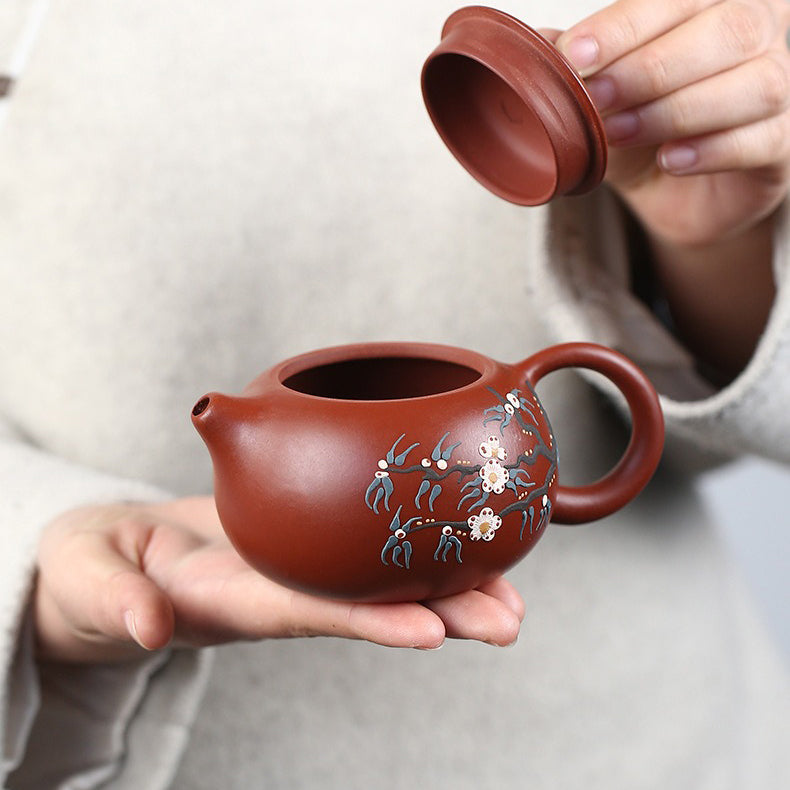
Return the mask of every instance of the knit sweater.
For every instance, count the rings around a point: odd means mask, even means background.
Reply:
[[[474,183],[445,150],[426,117],[419,93],[419,70],[453,2],[228,2],[224,3],[12,0],[0,19],[0,53],[9,67],[32,29],[29,15],[46,9],[0,120],[0,157],[0,625],[2,777],[8,788],[369,788],[690,788],[774,790],[787,778],[787,675],[758,625],[693,487],[692,448],[757,451],[785,461],[790,455],[787,271],[790,247],[786,216],[778,223],[775,264],[780,293],[751,365],[728,388],[715,392],[696,375],[692,358],[632,294],[620,208],[606,189],[541,210],[507,206]],[[642,365],[660,388],[671,439],[666,462],[649,490],[618,515],[579,530],[554,527],[510,576],[527,601],[527,618],[518,646],[505,651],[457,642],[436,653],[403,652],[332,639],[276,641],[223,648],[211,651],[165,651],[133,666],[68,667],[34,662],[28,608],[39,534],[53,516],[75,505],[209,492],[210,460],[187,419],[191,405],[207,389],[237,391],[261,370],[287,355],[329,344],[378,339],[429,340],[469,347],[506,361],[517,361],[551,340],[592,339],[622,349]],[[558,436],[566,480],[589,480],[610,466],[623,447],[624,428],[598,392],[576,377],[556,374],[540,389]],[[595,8],[582,0],[551,9],[526,0],[502,7],[531,24],[564,27]]]

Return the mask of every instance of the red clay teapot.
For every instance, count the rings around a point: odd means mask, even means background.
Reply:
[[[613,350],[592,344],[574,343],[550,347],[515,365],[502,364],[472,351],[430,344],[380,343],[328,348],[286,360],[256,378],[238,398],[210,392],[192,410],[192,421],[209,448],[215,471],[215,498],[221,522],[236,550],[259,572],[285,585],[323,596],[373,602],[413,601],[444,596],[475,587],[507,570],[526,554],[545,531],[550,519],[564,524],[591,521],[614,512],[635,497],[652,476],[662,453],[664,429],[658,398],[651,384],[633,363]],[[561,485],[556,443],[534,386],[552,370],[575,366],[595,370],[609,378],[623,393],[632,417],[632,440],[610,474],[590,486],[570,487]]]

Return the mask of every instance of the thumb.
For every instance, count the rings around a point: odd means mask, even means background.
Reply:
[[[552,28],[538,28],[537,32],[553,44],[557,45],[556,44],[561,35],[562,35],[563,31],[558,29]]]
[[[150,525],[128,514],[119,515],[116,508],[113,513],[78,511],[57,523],[45,534],[39,553],[39,570],[35,598],[35,610],[39,650],[45,657],[76,661],[101,661],[129,658],[139,654],[139,646],[151,651],[166,646],[172,637],[174,628],[174,612],[169,598],[141,569],[139,560],[151,529]],[[107,508],[95,508],[90,511],[107,511]]]

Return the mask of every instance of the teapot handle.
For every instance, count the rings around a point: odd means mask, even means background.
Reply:
[[[522,370],[533,387],[546,375],[556,370],[571,367],[582,367],[598,372],[613,382],[625,397],[631,415],[632,425],[630,441],[622,457],[612,470],[596,482],[582,486],[568,486],[558,485],[552,520],[557,523],[574,524],[591,521],[610,515],[632,500],[650,480],[661,458],[664,438],[664,420],[657,393],[643,372],[625,356],[609,348],[596,344],[577,342],[552,346],[530,357],[518,366]]]

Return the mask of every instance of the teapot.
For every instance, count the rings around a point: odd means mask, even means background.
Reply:
[[[420,601],[472,589],[505,572],[530,551],[552,521],[565,524],[587,523],[612,513],[633,499],[648,482],[659,463],[663,447],[664,421],[655,389],[634,363],[612,349],[584,342],[551,346],[514,365],[503,364],[473,351],[433,344],[391,342],[358,344],[317,350],[283,361],[257,377],[238,397],[209,392],[192,409],[192,422],[208,447],[215,471],[215,500],[223,528],[239,554],[260,573],[287,586],[321,596],[364,602]],[[562,485],[557,448],[547,416],[534,388],[551,371],[569,367],[588,368],[605,376],[621,391],[631,415],[631,439],[619,462],[606,476],[589,486]]]

